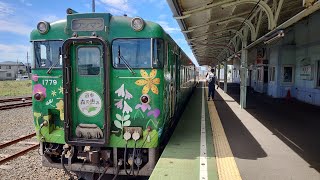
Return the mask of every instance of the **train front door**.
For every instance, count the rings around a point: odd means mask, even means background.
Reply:
[[[72,144],[80,144],[84,145],[89,144],[104,145],[107,143],[109,134],[106,107],[108,107],[107,98],[108,100],[106,89],[108,89],[108,80],[106,76],[107,72],[106,59],[106,46],[102,39],[94,39],[94,41],[89,41],[84,39],[81,41],[74,41],[71,43],[64,44],[64,49],[68,49],[66,53],[67,56],[64,68],[64,88],[66,88],[65,101],[65,113],[67,118],[65,123],[66,141]]]

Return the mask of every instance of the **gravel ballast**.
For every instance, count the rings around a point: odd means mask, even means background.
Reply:
[[[68,179],[68,176],[65,176],[63,170],[59,169],[44,167],[41,164],[41,157],[38,153],[38,150],[32,150],[26,154],[8,162],[0,165],[0,179],[3,180],[28,179],[37,180]],[[0,144],[34,132],[35,131],[33,123],[32,107],[23,107],[14,109],[0,111]],[[0,159],[17,151],[16,147],[14,145],[10,151],[10,146],[0,151]],[[34,137],[28,141],[34,142],[38,142]]]

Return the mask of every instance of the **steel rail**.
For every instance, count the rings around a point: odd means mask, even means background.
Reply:
[[[0,106],[0,110],[4,110],[16,108],[20,107],[31,106],[32,104],[32,102],[25,102],[23,103],[13,104],[9,104]]]
[[[23,101],[23,99],[26,100],[32,100],[32,97],[30,96],[28,97],[22,97],[16,98],[4,99],[0,99],[0,103],[10,102],[19,101]]]
[[[0,149],[4,148],[13,144],[17,143],[26,139],[29,139],[35,136],[36,134],[37,133],[33,133],[16,139],[10,141],[2,144],[0,144]]]
[[[39,147],[39,144],[35,144],[37,145],[34,145],[30,147],[24,149],[12,155],[10,155],[10,156],[0,160],[0,165],[11,160],[20,156],[30,151]]]

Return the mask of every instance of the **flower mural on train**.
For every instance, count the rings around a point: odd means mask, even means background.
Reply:
[[[45,98],[46,96],[46,89],[43,85],[42,87],[42,84],[37,84],[35,85],[34,86],[33,91],[33,95],[37,93],[38,93],[42,94]]]
[[[63,121],[64,119],[64,104],[63,100],[61,100],[57,103],[56,104],[56,109],[59,110],[60,114],[60,120]]]
[[[150,107],[149,103],[140,103],[142,104],[137,104],[135,107],[135,109],[139,109],[140,108],[144,113],[147,109],[150,110],[151,109],[151,105]]]
[[[35,82],[39,81],[38,80],[38,75],[37,74],[33,74],[31,79]]]
[[[119,109],[122,111],[122,115],[118,114],[116,114],[116,119],[113,121],[115,126],[119,129],[121,129],[121,132],[123,132],[123,127],[128,126],[130,126],[131,122],[130,118],[130,114],[133,110],[127,102],[126,100],[129,100],[134,97],[132,95],[126,88],[125,90],[124,84],[122,84],[119,89],[116,90],[115,93],[119,97],[121,97],[121,99],[118,99],[116,103],[114,105]]]
[[[159,91],[157,86],[155,86],[160,84],[160,78],[155,78],[157,74],[157,70],[155,69],[151,70],[150,74],[148,76],[148,74],[145,70],[141,69],[140,72],[141,76],[145,79],[142,79],[138,80],[134,83],[139,86],[144,86],[142,90],[142,94],[148,94],[150,88],[153,93],[158,95]]]

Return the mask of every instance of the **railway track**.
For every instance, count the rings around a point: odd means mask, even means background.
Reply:
[[[17,152],[2,159],[0,159],[0,165],[6,162],[16,158],[23,155],[28,152],[39,147],[39,144],[32,144],[31,146],[23,149]],[[35,136],[36,134],[37,133],[34,133],[27,135],[13,140],[2,144],[0,144],[0,149],[6,148],[7,147],[18,143],[27,139],[29,139]]]
[[[32,102],[24,102],[27,101],[33,100],[32,99],[31,95],[30,97],[14,98],[6,99],[2,99],[1,98],[0,103],[8,103],[15,102],[19,102],[21,103],[8,104],[0,105],[0,110],[3,110],[16,108],[20,107],[31,106],[32,104]],[[20,102],[21,101],[23,102]]]

